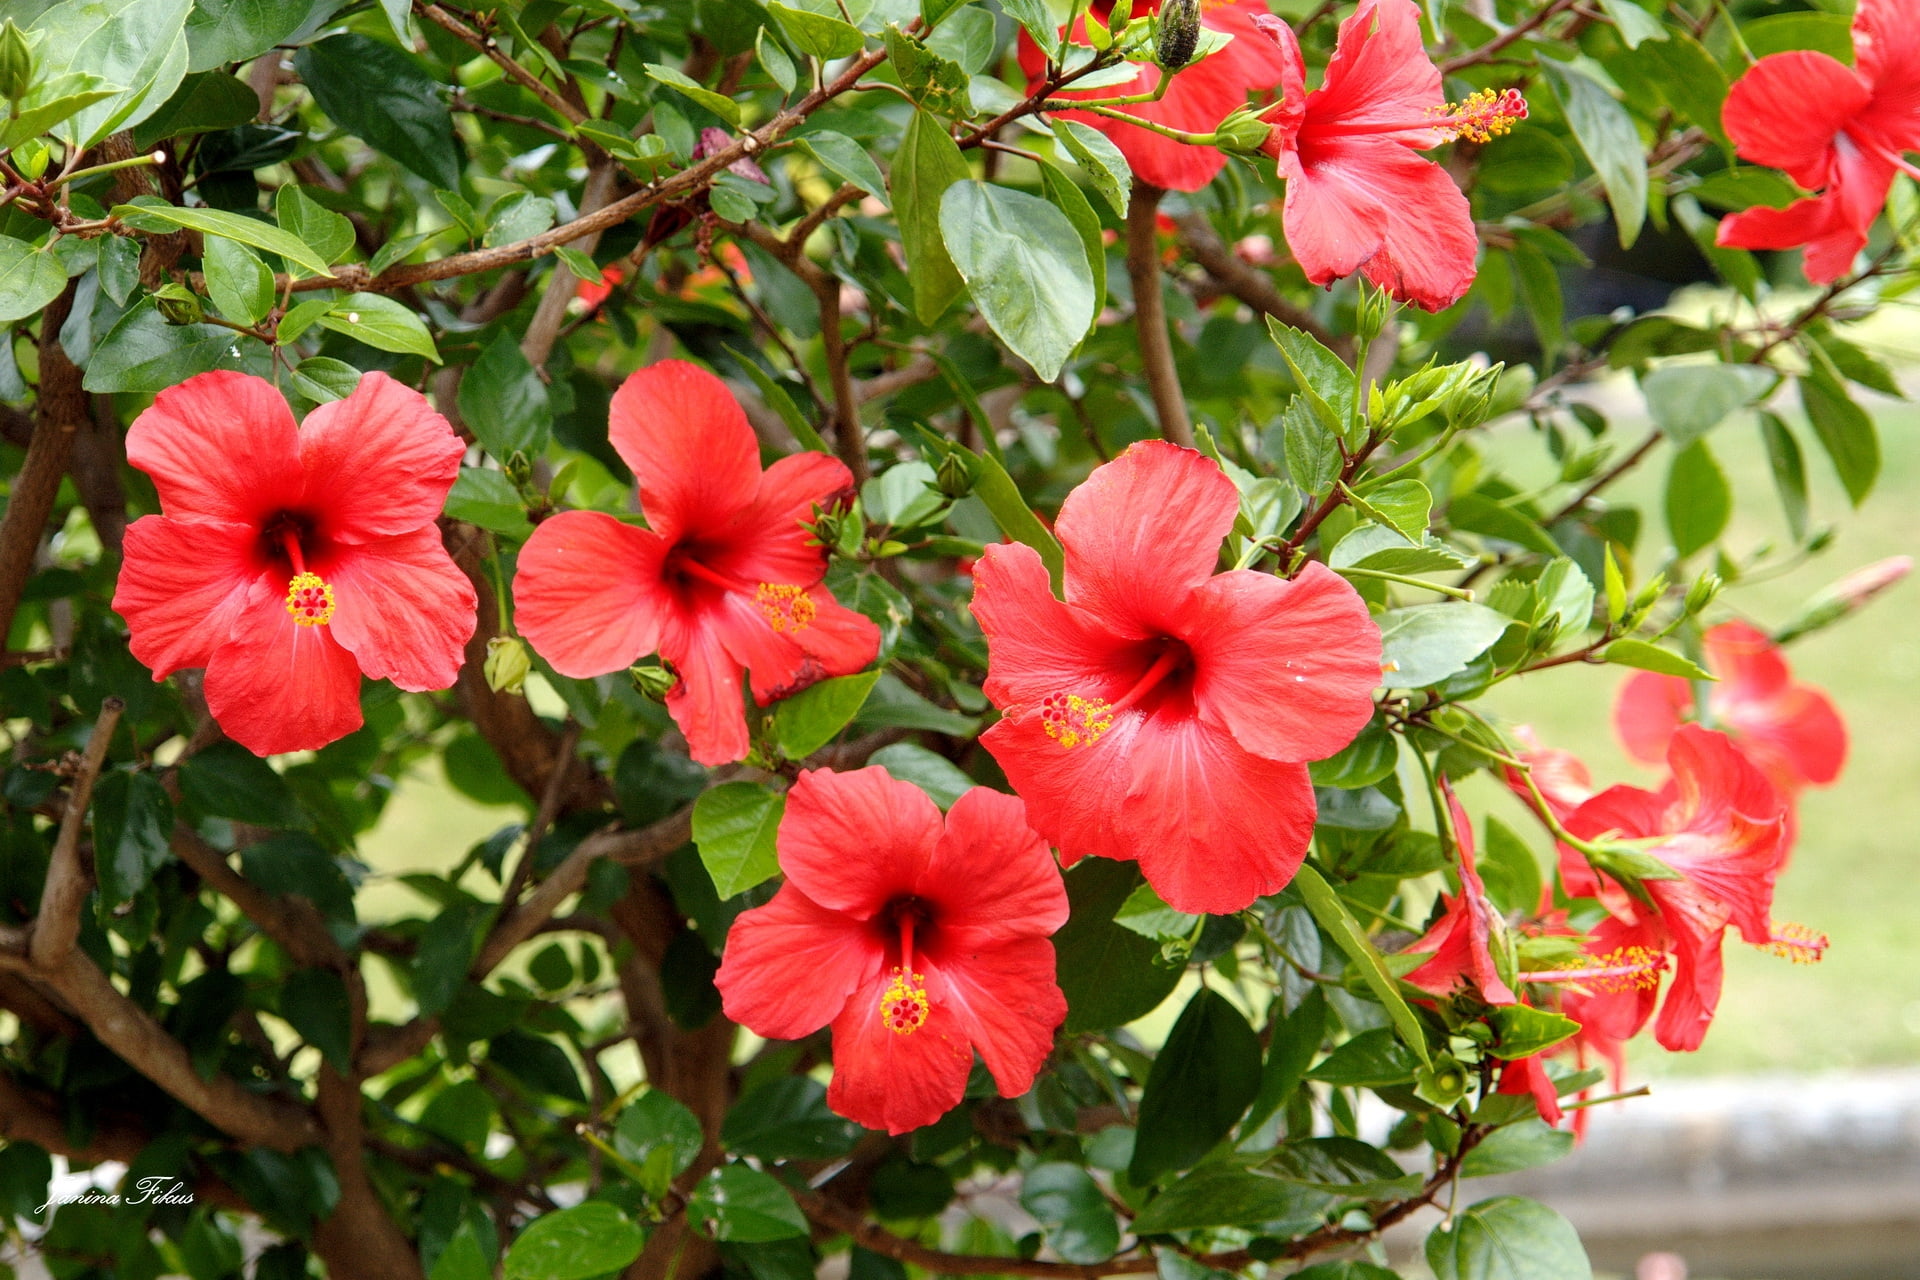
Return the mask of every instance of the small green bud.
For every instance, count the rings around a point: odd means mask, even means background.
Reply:
[[[1084,32],[1088,45],[1098,51],[1104,51],[1111,47],[1112,37],[1107,26],[1103,25],[1093,13],[1087,13],[1084,24]]]
[[[1628,611],[1630,618],[1641,618],[1663,597],[1668,585],[1668,577],[1663,572],[1654,574],[1639,590],[1633,598]]]
[[[1904,579],[1912,570],[1913,560],[1903,555],[1876,562],[1849,574],[1809,599],[1799,614],[1772,636],[1775,644],[1782,644],[1835,622],[1865,606],[1871,599]]]
[[[1244,106],[1236,109],[1221,121],[1214,131],[1216,145],[1226,151],[1244,154],[1254,154],[1259,152],[1272,133],[1272,126],[1258,116],[1251,108]]]
[[[522,692],[525,680],[531,669],[531,661],[525,644],[515,636],[495,636],[488,640],[483,672],[489,688],[496,693],[518,694]]]
[[[204,305],[199,297],[183,285],[176,283],[170,283],[155,291],[153,295],[159,310],[166,322],[171,325],[182,326],[201,323],[204,319]]]
[[[1108,27],[1117,36],[1132,22],[1132,0],[1118,0],[1110,8],[1107,20]]]
[[[1415,1080],[1415,1093],[1417,1097],[1442,1110],[1449,1109],[1465,1095],[1471,1082],[1469,1074],[1460,1063],[1448,1056],[1442,1055],[1434,1058],[1432,1066],[1417,1069]]]
[[[1159,15],[1156,51],[1156,59],[1165,71],[1173,73],[1190,63],[1197,46],[1201,27],[1199,0],[1167,0]]]
[[[1717,573],[1705,572],[1691,586],[1685,598],[1684,608],[1687,615],[1691,616],[1700,613],[1717,597],[1723,586],[1723,581]]]
[[[0,97],[15,103],[25,97],[32,87],[35,67],[33,52],[20,28],[10,17],[0,28]]]
[[[956,500],[967,496],[974,488],[974,479],[970,469],[957,453],[950,453],[941,462],[936,471],[935,486],[944,497]]]
[[[508,479],[519,489],[524,489],[532,480],[532,464],[526,454],[519,450],[514,450],[504,462],[503,469]]]
[[[678,674],[667,667],[646,662],[630,668],[629,675],[635,689],[644,696],[656,701],[664,702],[667,696],[679,682]]]
[[[51,148],[41,139],[36,138],[27,141],[14,148],[12,158],[16,168],[28,181],[38,181],[45,172],[51,158]]]

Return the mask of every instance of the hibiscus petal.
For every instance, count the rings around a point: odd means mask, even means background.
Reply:
[[[1873,100],[1860,117],[1859,125],[1883,136],[1894,151],[1920,149],[1920,24],[1915,24],[1910,6],[1902,0],[1859,0],[1853,18],[1856,73],[1873,87]]]
[[[1139,840],[1120,820],[1131,775],[1127,758],[1144,718],[1138,711],[1122,714],[1097,742],[1069,749],[1047,734],[1038,713],[1009,713],[979,739],[1003,769],[1014,791],[1025,801],[1029,825],[1060,851],[1065,866],[1089,855],[1129,861],[1139,858]]]
[[[832,677],[856,673],[877,658],[880,642],[880,629],[870,618],[841,604],[824,585],[816,585],[807,591],[807,598],[814,604],[814,615],[807,626],[791,633],[796,643]]]
[[[1309,282],[1321,286],[1352,274],[1382,250],[1389,229],[1388,212],[1371,188],[1365,160],[1369,152],[1363,143],[1332,148],[1317,145],[1303,151],[1281,151],[1279,170],[1286,183],[1282,220],[1287,244]],[[1405,152],[1396,144],[1389,143],[1373,152]],[[1363,162],[1355,165],[1356,150]]]
[[[516,624],[533,648],[563,675],[584,679],[624,668],[661,646],[664,619],[676,606],[661,577],[667,545],[659,536],[596,512],[564,512],[549,517],[536,528],[519,555],[513,590]]]
[[[769,1039],[797,1039],[828,1025],[844,1010],[851,992],[875,979],[885,962],[882,947],[862,923],[820,906],[789,882],[766,905],[743,912],[731,926],[716,979],[726,1017]]]
[[[1846,274],[1867,242],[1869,228],[1884,205],[1895,169],[1881,158],[1863,155],[1844,137],[1836,142],[1832,185],[1824,194],[1778,209],[1756,206],[1722,219],[1715,239],[1719,245],[1752,249],[1786,249],[1804,246],[1803,270],[1810,282],[1828,284]]]
[[[872,661],[879,649],[879,629],[870,619],[840,605],[824,586],[816,586],[804,594],[813,611],[800,626],[783,620],[781,630],[776,630],[770,617],[791,618],[790,606],[770,613],[744,594],[730,593],[720,599],[708,613],[708,623],[734,660],[749,671],[754,701],[762,707],[796,693],[826,678],[854,673]]]
[[[1055,526],[1065,553],[1065,594],[1070,603],[1097,615],[1112,630],[1140,636],[1172,633],[1188,606],[1191,593],[1212,576],[1224,538],[1238,512],[1238,491],[1220,467],[1202,454],[1161,441],[1143,441],[1097,469],[1066,497]]]
[[[1388,221],[1383,248],[1362,268],[1367,279],[1394,296],[1434,313],[1455,304],[1473,284],[1477,270],[1478,238],[1467,199],[1444,168],[1400,147],[1381,155],[1382,167],[1376,176],[1384,191]]]
[[[1048,574],[1036,551],[1022,544],[988,546],[974,568],[973,613],[987,640],[990,657],[985,693],[1002,710],[1037,703],[1054,692],[1082,692],[1083,696],[1117,697],[1125,691],[1125,662],[1133,643],[1109,634],[1092,615],[1063,603],[1053,595]]]
[[[881,766],[850,771],[804,770],[788,793],[785,814],[778,833],[779,861],[787,880],[821,905],[861,920],[870,919],[892,899],[910,894],[921,883],[943,829],[942,814],[927,794],[908,782],[896,780]]]
[[[761,479],[757,441],[741,407],[719,377],[697,366],[681,360],[663,360],[633,373],[611,397],[609,434],[611,443],[635,475],[648,525],[670,544],[690,535],[722,531],[753,501]]]
[[[1194,699],[1198,712],[1211,723],[1229,730],[1246,750],[1277,760],[1303,761],[1325,758],[1343,749],[1373,716],[1372,691],[1381,681],[1381,638],[1364,602],[1346,581],[1317,562],[1309,562],[1293,581],[1247,570],[1219,574],[1199,590],[1194,621],[1184,634],[1195,660]]]
[[[1622,683],[1612,714],[1616,733],[1629,756],[1642,763],[1659,764],[1665,760],[1667,746],[1673,732],[1693,711],[1693,697],[1690,683],[1682,678],[1639,671]]]
[[[887,992],[888,977],[884,974],[857,990],[833,1024],[834,1073],[828,1091],[828,1104],[835,1112],[868,1128],[883,1129],[895,1136],[934,1122],[962,1100],[973,1057],[965,1035],[944,998],[931,998],[926,1022],[909,1035],[891,1032],[880,1019],[880,1005]]]
[[[915,893],[935,904],[943,957],[954,947],[970,949],[1052,934],[1067,921],[1068,902],[1061,877],[1047,844],[1029,826],[1021,799],[979,786],[963,793],[948,812],[945,827]]]
[[[1655,1041],[1671,1052],[1698,1050],[1714,1014],[1723,985],[1722,928],[1702,932],[1689,917],[1680,912],[1662,913],[1673,934],[1674,976],[1655,1024]]]
[[[1826,54],[1810,50],[1793,50],[1760,58],[1730,88],[1723,109],[1723,124],[1741,157],[1751,162],[1787,171],[1802,187],[1823,187],[1836,135],[1867,105],[1871,94],[1858,73]]]
[[[259,572],[252,559],[254,526],[239,523],[176,520],[165,516],[146,516],[134,522],[125,532],[122,565],[111,606],[129,623],[131,652],[160,680],[179,669],[207,666],[214,649],[225,642]]]
[[[1256,898],[1285,888],[1306,855],[1316,816],[1316,804],[1305,764],[1273,762],[1245,751],[1230,735],[1195,718],[1162,715],[1148,721],[1137,734],[1130,753],[1131,785],[1120,816],[1150,884],[1177,911],[1220,915],[1244,909]]]
[[[760,476],[754,500],[737,515],[719,547],[702,557],[711,568],[746,582],[808,586],[821,580],[827,565],[827,550],[814,542],[807,526],[814,518],[815,508],[830,509],[841,505],[854,494],[851,475],[840,460],[815,452],[802,452],[779,459]]]
[[[204,689],[211,714],[230,738],[260,756],[322,747],[361,727],[362,717],[359,702],[360,671],[353,655],[336,641],[327,625],[297,625],[283,603],[282,590],[265,581],[256,581],[227,641],[214,650],[207,665]]]
[[[1703,647],[1708,669],[1721,681],[1710,692],[1733,701],[1750,701],[1766,699],[1785,691],[1791,683],[1790,669],[1780,651],[1766,635],[1747,623],[1734,621],[1712,627],[1703,637]]]
[[[1736,735],[1747,754],[1785,794],[1805,785],[1828,785],[1838,777],[1848,755],[1848,733],[1839,712],[1822,692],[1798,685],[1764,704],[1730,709],[1721,719],[1725,727]]]
[[[693,625],[665,628],[659,651],[673,666],[681,677],[666,697],[666,708],[687,740],[691,759],[710,767],[745,759],[751,744],[741,692],[742,667],[729,653],[708,617],[700,617]]]
[[[272,384],[259,377],[231,371],[201,373],[159,393],[152,406],[140,414],[128,430],[125,445],[128,462],[152,476],[165,515],[254,524],[280,507],[293,506],[302,491],[296,424],[288,404]]]
[[[399,688],[418,691],[449,688],[458,678],[466,644],[476,627],[476,592],[445,550],[437,528],[431,524],[411,532],[358,545],[342,544],[331,561],[317,568],[334,588],[336,607],[331,626],[335,638],[355,655],[362,671],[370,677],[391,679]]]
[[[1425,52],[1421,37],[1419,9],[1411,0],[1366,0],[1341,25],[1321,86],[1307,97],[1307,133],[1335,132],[1356,126],[1419,121],[1445,102],[1440,73]],[[1417,127],[1378,136],[1423,149],[1440,141],[1432,128]]]
[[[305,508],[322,514],[326,536],[355,543],[410,532],[436,520],[458,471],[464,446],[445,418],[431,408],[424,396],[381,372],[367,372],[347,397],[318,406],[306,417],[297,437],[305,477]]]
[[[943,953],[937,965],[930,961],[926,969],[929,992],[943,993],[942,1012],[949,1010],[959,1029],[984,1060],[1003,1097],[1017,1097],[1029,1089],[1052,1048],[1055,1032],[1066,1016],[1067,1003],[1055,980],[1056,958],[1052,943],[1043,938],[1026,938],[959,954]]]

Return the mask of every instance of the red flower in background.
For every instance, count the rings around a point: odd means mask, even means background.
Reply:
[[[1662,947],[1675,956],[1675,974],[1654,1029],[1658,1042],[1672,1051],[1697,1049],[1710,1023],[1722,985],[1721,942],[1729,926],[1755,945],[1789,946],[1803,941],[1796,934],[1777,934],[1769,918],[1774,882],[1785,852],[1786,806],[1776,790],[1727,737],[1691,724],[1675,730],[1666,755],[1673,776],[1658,793],[1623,785],[1610,788],[1582,804],[1565,821],[1566,830],[1580,839],[1619,838],[1652,841],[1648,851],[1679,874],[1679,879],[1642,881],[1652,911],[1604,878],[1599,881],[1601,901],[1621,920],[1658,929]]]
[[[1253,22],[1271,14],[1264,0],[1201,0],[1201,26],[1234,37],[1227,45],[1174,75],[1171,86],[1160,100],[1121,107],[1129,114],[1186,132],[1209,133],[1231,112],[1248,104],[1250,94],[1265,100],[1284,74],[1284,61],[1270,41],[1261,37]],[[1204,187],[1225,165],[1225,154],[1217,148],[1191,145],[1108,117],[1082,111],[1063,111],[1050,114],[1084,123],[1106,134],[1125,156],[1134,174],[1143,182],[1165,189],[1192,192]],[[1147,63],[1131,81],[1088,90],[1063,90],[1057,98],[1107,98],[1153,92],[1166,73]],[[1024,31],[1020,35],[1019,60],[1032,90],[1045,72],[1045,56]],[[1135,16],[1160,11],[1162,0],[1134,5]],[[1095,0],[1094,16],[1106,20],[1113,0]],[[1074,40],[1085,43],[1084,19],[1074,32]]]
[[[1848,743],[1844,722],[1826,695],[1815,688],[1793,682],[1790,669],[1777,647],[1763,634],[1744,622],[1731,622],[1711,628],[1704,637],[1705,665],[1718,679],[1706,692],[1707,711],[1714,727],[1723,731],[1789,801],[1808,785],[1825,785],[1835,780],[1844,764]],[[1693,683],[1682,678],[1641,671],[1622,684],[1614,712],[1615,727],[1628,753],[1641,762],[1658,763],[1665,757],[1675,730],[1697,713]]]
[[[1405,948],[1410,955],[1431,952],[1430,959],[1403,977],[1407,983],[1438,996],[1451,996],[1464,986],[1489,1005],[1510,1005],[1518,1002],[1513,990],[1499,977],[1490,948],[1495,915],[1475,866],[1475,846],[1471,821],[1444,777],[1440,784],[1447,800],[1458,855],[1461,886],[1460,894],[1443,897],[1444,912],[1422,938]]]
[[[1378,287],[1433,312],[1455,303],[1473,283],[1478,242],[1467,199],[1444,169],[1416,154],[1459,136],[1479,142],[1506,131],[1527,112],[1518,91],[1484,91],[1455,106],[1445,103],[1439,72],[1422,47],[1419,12],[1412,0],[1365,0],[1340,27],[1336,48],[1319,89],[1306,92],[1303,54],[1290,26],[1274,17],[1258,18],[1259,29],[1284,54],[1280,101],[1261,116],[1274,127],[1262,149],[1277,159],[1286,188],[1282,219],[1289,247],[1311,283],[1324,285],[1360,270]]]
[[[835,1111],[865,1126],[899,1134],[933,1122],[961,1101],[976,1048],[1005,1097],[1025,1093],[1050,1050],[1067,1005],[1055,981],[1055,955],[1049,936],[1068,919],[1068,900],[1057,868],[1044,842],[1028,828],[1020,800],[985,788],[967,790],[944,818],[925,793],[876,766],[848,773],[804,771],[791,790],[777,840],[785,883],[770,903],[743,913],[732,926],[716,980],[727,1016],[766,1038],[794,1039],[832,1025],[835,1070],[827,1099]]]
[[[127,460],[153,477],[163,514],[143,517],[128,528],[113,606],[129,623],[131,652],[160,679],[182,668],[204,667],[208,710],[232,739],[260,755],[319,748],[360,727],[359,676],[390,679],[402,689],[424,691],[453,685],[475,624],[476,592],[445,551],[435,524],[465,449],[449,425],[420,394],[377,372],[366,373],[349,397],[316,407],[300,426],[274,385],[253,375],[222,371],[201,374],[160,393],[126,434]]]
[[[1814,50],[1794,50],[1762,57],[1734,83],[1723,106],[1723,123],[1741,158],[1784,171],[1802,188],[1819,193],[1780,209],[1754,207],[1723,219],[1716,234],[1719,245],[1755,249],[1805,248],[1804,272],[1812,282],[1829,283],[1847,272],[1867,240],[1868,230],[1885,203],[1896,171],[1919,174],[1902,153],[1920,149],[1920,32],[1911,5],[1900,0],[1859,0],[1853,21],[1854,67]]]
[[[1194,451],[1150,440],[1097,469],[1067,497],[1055,526],[1065,552],[1065,602],[1055,597],[1039,556],[1026,545],[988,546],[975,569],[974,612],[989,642],[988,697],[1006,713],[982,738],[1028,806],[1030,822],[1072,862],[1087,854],[1140,862],[1147,879],[1170,906],[1191,913],[1235,912],[1290,881],[1310,841],[1317,809],[1305,762],[1340,751],[1371,718],[1382,657],[1378,630],[1356,592],[1326,567],[1311,562],[1293,582],[1247,569],[1215,574],[1220,545],[1239,511],[1236,488],[1218,465]]]
[[[585,313],[590,314],[601,306],[611,294],[614,288],[624,280],[624,271],[616,264],[600,269],[598,280],[592,281],[580,280],[576,286],[576,296],[584,305]]]
[[[540,523],[520,553],[514,589],[517,624],[531,645],[564,676],[591,677],[622,669],[657,651],[680,676],[665,700],[696,761],[714,766],[743,758],[751,745],[739,688],[745,671],[755,700],[763,706],[826,677],[857,672],[878,653],[879,630],[871,620],[840,605],[821,583],[828,559],[805,527],[816,507],[834,507],[852,493],[852,477],[839,460],[811,451],[782,458],[762,473],[754,434],[737,402],[718,378],[693,364],[669,359],[634,373],[614,395],[610,413],[610,442],[635,475],[647,530],[594,511],[562,512]]]

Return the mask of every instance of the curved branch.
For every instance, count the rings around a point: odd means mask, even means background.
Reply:
[[[101,770],[125,703],[115,696],[104,701],[70,789],[60,827],[51,855],[38,909],[30,931],[29,958],[35,969],[50,969],[63,963],[73,951],[93,877],[81,858],[79,839],[95,782]]]
[[[1351,365],[1353,357],[1353,340],[1337,336],[1308,311],[1284,297],[1267,274],[1239,259],[1219,236],[1203,212],[1191,208],[1172,217],[1190,254],[1225,291],[1255,310],[1309,334]]]
[[[1189,449],[1195,446],[1194,432],[1173,356],[1164,305],[1161,274],[1156,237],[1156,217],[1163,189],[1136,181],[1127,213],[1126,229],[1127,243],[1126,264],[1133,291],[1135,327],[1144,373],[1151,392],[1162,438]]]

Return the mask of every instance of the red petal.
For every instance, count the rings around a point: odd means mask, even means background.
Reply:
[[[1691,1051],[1699,1048],[1716,1009],[1723,982],[1723,960],[1721,950],[1724,928],[1701,928],[1696,916],[1683,911],[1662,911],[1672,933],[1675,962],[1674,976],[1654,1027],[1657,1042],[1670,1051]]]
[[[349,396],[314,408],[299,430],[298,445],[305,476],[304,507],[324,514],[326,533],[331,538],[357,542],[414,531],[436,520],[458,471],[464,446],[444,417],[432,409],[423,395],[376,371],[365,374]]]
[[[1421,38],[1419,10],[1412,0],[1368,0],[1340,25],[1335,49],[1320,87],[1307,97],[1303,137],[1338,133],[1354,126],[1421,121],[1445,102],[1440,73],[1426,54]],[[1402,132],[1374,135],[1419,148],[1434,146],[1441,140],[1432,129],[1415,126]]]
[[[1068,902],[1061,877],[1046,843],[1029,826],[1022,800],[981,786],[962,793],[946,817],[945,828],[915,892],[934,904],[939,920],[939,946],[943,963],[957,949],[966,950],[1052,934],[1067,921]]]
[[[879,1011],[889,980],[883,973],[855,992],[833,1024],[834,1072],[827,1099],[831,1109],[863,1126],[899,1135],[934,1122],[962,1100],[973,1057],[965,1034],[946,999],[929,988],[929,1012],[924,1024],[911,1034],[895,1034],[883,1024]]]
[[[659,653],[671,663],[681,678],[666,697],[666,707],[687,740],[692,760],[711,767],[744,759],[751,745],[741,693],[742,666],[730,655],[708,616],[664,627]]]
[[[989,667],[984,692],[1003,710],[1038,703],[1052,692],[1089,690],[1099,697],[1119,696],[1124,690],[1125,666],[1134,644],[1111,635],[1093,617],[1054,598],[1046,570],[1034,549],[1018,543],[989,546],[975,566],[972,611],[989,644]]]
[[[1541,1055],[1537,1054],[1525,1058],[1506,1062],[1502,1065],[1496,1093],[1513,1095],[1531,1094],[1542,1119],[1550,1125],[1557,1125],[1564,1113],[1559,1103],[1555,1083],[1547,1071]]]
[[[614,394],[610,407],[610,441],[635,475],[648,525],[669,543],[680,541],[685,534],[722,533],[753,500],[761,480],[757,441],[738,402],[720,379],[694,364],[666,359],[633,373]]]
[[[1324,758],[1343,749],[1373,716],[1372,691],[1381,680],[1381,640],[1364,602],[1346,581],[1317,562],[1311,562],[1290,582],[1268,574],[1242,570],[1217,575],[1197,594],[1195,619],[1185,634],[1195,660],[1194,700],[1202,717],[1230,731],[1246,750],[1277,760],[1303,761]]]
[[[1363,268],[1368,279],[1395,296],[1432,312],[1455,303],[1473,283],[1478,242],[1467,200],[1444,169],[1398,143],[1376,137],[1342,139],[1308,145],[1304,137],[1297,164],[1281,163],[1288,183],[1282,216],[1288,242],[1309,280],[1320,285]]]
[[[1777,209],[1757,206],[1723,218],[1715,240],[1722,246],[1756,249],[1784,249],[1804,246],[1803,272],[1814,283],[1830,283],[1848,272],[1867,241],[1869,228],[1885,203],[1895,170],[1886,161],[1860,153],[1848,138],[1837,139],[1832,184],[1824,194]]]
[[[1873,88],[1873,101],[1859,119],[1860,125],[1883,135],[1895,151],[1920,149],[1920,27],[1905,0],[1859,0],[1854,15],[1855,69]]]
[[[822,679],[855,673],[872,661],[878,651],[879,629],[870,619],[840,605],[823,585],[806,592],[815,612],[805,625],[777,632],[755,601],[740,593],[726,593],[708,613],[708,624],[734,660],[750,672],[753,700],[763,706],[798,692]]]
[[[884,959],[882,949],[863,924],[815,903],[789,882],[766,905],[743,912],[730,927],[716,981],[727,1017],[768,1039],[797,1039],[830,1024],[846,1007],[848,995],[880,974]]]
[[[1045,938],[1026,938],[986,947],[966,955],[963,961],[944,954],[927,968],[928,992],[941,991],[945,998],[939,1004],[986,1063],[1003,1097],[1016,1097],[1028,1091],[1052,1048],[1055,1032],[1066,1016],[1067,1003],[1055,980],[1055,951]],[[917,1035],[932,1028],[933,1016]]]
[[[661,576],[667,545],[659,536],[597,512],[563,512],[541,523],[521,550],[513,588],[516,624],[533,648],[563,675],[583,679],[625,668],[660,646],[665,618],[677,607]]]
[[[870,618],[841,604],[823,584],[808,589],[807,596],[815,606],[814,617],[808,626],[792,633],[797,644],[824,669],[827,676],[842,676],[860,671],[873,661],[879,651],[880,629]]]
[[[1305,765],[1274,762],[1248,753],[1228,735],[1195,719],[1164,716],[1149,721],[1134,738],[1128,760],[1131,783],[1119,820],[1149,882],[1167,903],[1182,912],[1220,914],[1242,910],[1260,896],[1279,891],[1290,881],[1307,852],[1316,816],[1316,804]]]
[[[177,520],[164,516],[145,516],[126,529],[123,560],[112,605],[129,623],[131,652],[160,679],[181,668],[206,667],[215,649],[226,640],[259,574],[252,560],[254,526],[234,523]]]
[[[127,461],[152,476],[165,515],[253,524],[280,508],[293,506],[299,499],[302,483],[294,418],[282,395],[265,379],[231,370],[199,374],[158,394],[153,405],[138,416],[126,434]]]
[[[226,643],[216,649],[207,664],[204,688],[210,712],[230,738],[258,755],[317,749],[356,730],[363,722],[359,702],[360,671],[353,655],[338,643],[327,625],[303,626],[296,624],[282,602],[283,589],[263,580],[256,584]]]
[[[1794,50],[1761,58],[1732,85],[1723,107],[1723,124],[1741,157],[1754,163],[1785,170],[1802,188],[1824,187],[1836,137],[1868,103],[1871,93],[1856,72],[1823,52]]]
[[[1134,444],[1117,458],[1101,466],[1067,496],[1055,526],[1065,552],[1065,584],[1067,601],[1096,615],[1115,632],[1140,636],[1173,633],[1188,607],[1191,594],[1213,574],[1223,540],[1239,510],[1236,487],[1216,463],[1197,452],[1158,440]]]
[[[1708,669],[1721,681],[1711,691],[1712,695],[1731,696],[1731,700],[1744,701],[1766,699],[1785,691],[1791,683],[1790,669],[1779,650],[1766,635],[1745,622],[1734,621],[1714,626],[1704,635],[1703,644]]]
[[[1637,672],[1623,683],[1616,698],[1613,716],[1615,730],[1629,757],[1646,764],[1659,764],[1665,760],[1667,745],[1675,728],[1693,713],[1693,696],[1690,683],[1686,679],[1649,672]]]
[[[814,543],[805,525],[813,519],[814,509],[839,507],[853,492],[852,476],[839,460],[814,451],[781,457],[760,476],[754,501],[736,517],[721,548],[704,558],[709,567],[747,582],[807,586],[822,580],[828,559],[825,548]]]
[[[389,678],[401,689],[419,691],[449,688],[458,677],[465,645],[476,626],[476,592],[445,550],[437,529],[431,524],[412,532],[359,545],[343,544],[332,562],[316,568],[334,587],[336,608],[330,627],[336,639],[354,654],[362,671],[372,679]]]
[[[1136,711],[1122,714],[1099,741],[1070,750],[1046,734],[1036,707],[1032,712],[1012,712],[985,732],[980,739],[1007,775],[1010,785],[1025,803],[1029,824],[1059,850],[1066,866],[1088,855],[1133,861],[1139,857],[1139,840],[1121,824],[1120,815],[1129,783],[1128,752],[1144,718]]]
[[[914,785],[894,779],[883,767],[873,766],[849,772],[803,771],[789,792],[778,836],[780,864],[789,882],[823,906],[861,920],[869,919],[893,898],[909,894],[922,881],[942,834],[942,814],[927,794]]]

